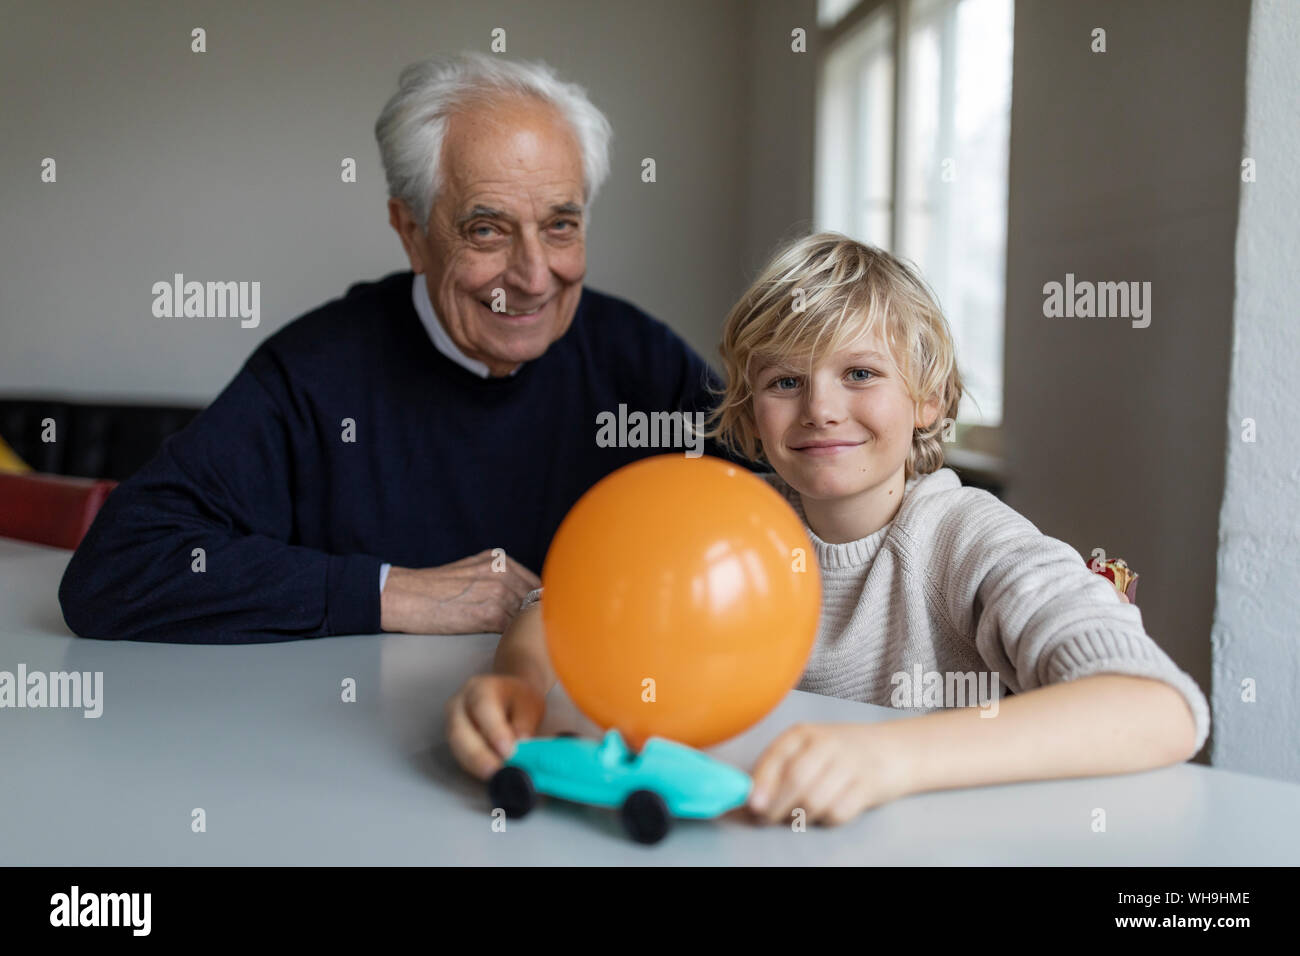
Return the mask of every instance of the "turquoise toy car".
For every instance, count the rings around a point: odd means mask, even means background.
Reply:
[[[535,806],[539,793],[578,803],[620,809],[623,825],[634,841],[655,844],[667,834],[673,818],[711,819],[745,803],[753,783],[747,774],[690,747],[657,737],[649,738],[638,754],[629,748],[618,731],[610,729],[599,743],[570,734],[519,741],[513,754],[489,781],[489,794],[493,807],[499,807],[511,818],[523,817]]]

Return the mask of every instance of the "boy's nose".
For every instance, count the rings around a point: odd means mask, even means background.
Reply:
[[[807,391],[803,409],[803,424],[807,427],[821,427],[836,424],[844,418],[843,403],[836,400],[833,389],[810,387]]]

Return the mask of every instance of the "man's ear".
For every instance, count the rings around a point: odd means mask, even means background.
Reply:
[[[409,211],[405,203],[398,199],[390,198],[387,203],[389,211],[389,222],[397,233],[410,262],[413,273],[421,274],[426,271],[427,265],[424,261],[423,242],[423,231]]]

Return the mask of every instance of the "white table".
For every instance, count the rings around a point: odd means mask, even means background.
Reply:
[[[496,638],[379,635],[230,647],[95,641],[73,638],[62,621],[55,592],[70,553],[0,538],[0,671],[103,671],[103,715],[89,720],[78,710],[0,709],[0,865],[341,864],[884,864],[1295,865],[1300,863],[1300,786],[1188,764],[1133,775],[979,788],[905,798],[836,828],[759,827],[738,816],[715,822],[676,822],[666,841],[652,848],[634,844],[623,835],[616,813],[552,801],[493,833],[485,787],[457,770],[443,741],[443,702],[468,674],[489,666]],[[779,730],[795,721],[900,719],[888,709],[793,691],[777,710],[744,735],[712,750],[715,755],[746,768]],[[576,728],[582,721],[562,694],[553,695],[544,731]],[[357,703],[341,701],[341,684],[349,676],[357,681]],[[1107,833],[1092,832],[1092,810],[1106,809]],[[191,811],[206,812],[206,833],[191,832]]]

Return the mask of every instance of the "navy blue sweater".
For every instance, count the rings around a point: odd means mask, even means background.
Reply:
[[[597,447],[597,415],[627,404],[629,411],[707,410],[716,376],[671,329],[622,300],[584,288],[573,322],[563,337],[511,377],[482,379],[437,351],[411,303],[411,271],[352,287],[347,294],[293,321],[259,346],[230,384],[185,430],[169,439],[148,465],[112,492],[67,568],[58,595],[70,629],[85,637],[193,643],[249,643],[380,631],[380,564],[429,568],[497,547],[539,574],[547,547],[568,509],[593,483],[622,465],[665,449]],[[355,441],[344,441],[344,419],[354,420]],[[197,549],[202,548],[205,571],[194,571]]]

